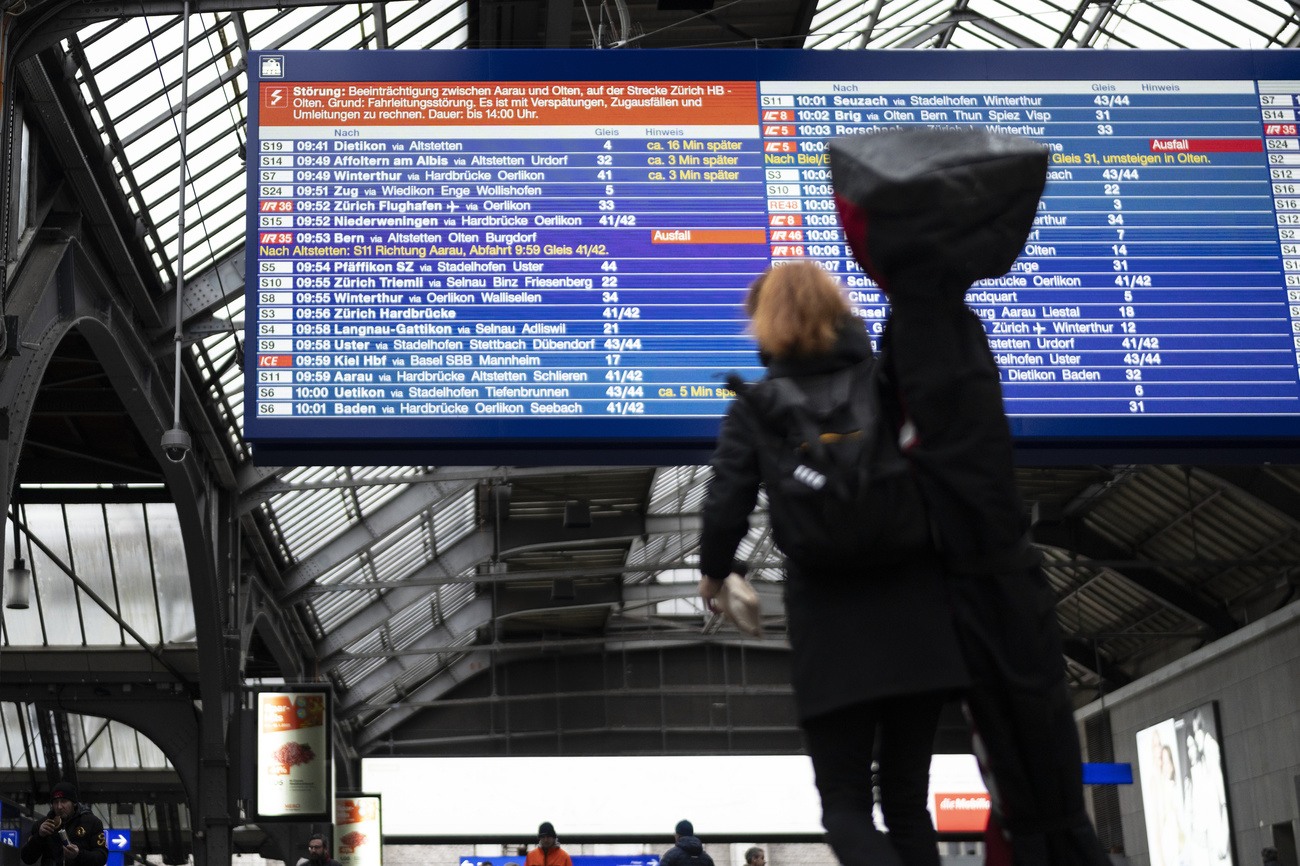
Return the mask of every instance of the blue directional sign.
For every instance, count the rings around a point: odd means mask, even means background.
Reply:
[[[15,830],[0,830],[0,844],[7,845],[13,847],[19,847],[19,831]]]
[[[110,852],[117,851],[130,851],[131,831],[129,830],[110,829],[105,831],[105,836],[107,847]]]

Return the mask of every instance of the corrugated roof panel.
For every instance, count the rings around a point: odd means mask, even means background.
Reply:
[[[367,607],[379,598],[379,590],[359,590],[351,592],[332,592],[315,596],[309,606],[318,621],[320,629],[319,638],[329,633]]]
[[[441,553],[477,529],[477,490],[471,489],[464,493],[439,505],[433,516],[433,533],[437,551]]]

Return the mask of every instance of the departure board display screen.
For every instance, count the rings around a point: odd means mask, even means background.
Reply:
[[[725,373],[763,374],[741,307],[749,283],[768,265],[810,258],[839,280],[874,339],[887,321],[888,301],[850,255],[834,209],[826,140],[902,127],[974,125],[1031,138],[1050,150],[1050,175],[1032,231],[1010,274],[977,283],[966,298],[986,325],[1014,434],[1022,447],[1288,443],[1300,430],[1300,64],[1291,52],[1146,52],[458,51],[253,53],[249,105],[245,426],[261,462],[314,453],[348,457],[429,453],[433,463],[510,453],[516,462],[599,462],[619,450],[669,461],[708,450],[730,399]]]

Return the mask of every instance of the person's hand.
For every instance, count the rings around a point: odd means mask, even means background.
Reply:
[[[79,855],[79,846],[70,843],[63,848],[65,862],[66,861],[73,860]]]
[[[715,601],[723,586],[723,581],[704,576],[700,580],[698,587],[698,594],[705,602],[708,610],[714,612],[718,612]]]
[[[47,819],[38,827],[38,832],[40,836],[45,837],[52,835],[57,830],[57,823],[52,819]]]

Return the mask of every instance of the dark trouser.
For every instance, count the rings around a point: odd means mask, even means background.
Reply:
[[[860,703],[803,721],[805,740],[813,763],[823,810],[823,823],[836,856],[844,866],[939,866],[937,838],[927,807],[930,757],[944,694],[921,694]],[[877,831],[873,821],[873,748],[878,730],[880,739],[878,777],[881,805],[888,836]]]
[[[950,590],[958,636],[973,682],[967,704],[982,752],[979,757],[994,804],[989,836],[989,863],[1015,862],[1016,866],[1104,866],[1107,862],[1085,812],[1082,792],[1080,748],[1066,685],[1054,599],[1039,568],[1016,555],[1027,528],[1014,474],[1012,443],[1002,404],[999,374],[982,324],[970,310],[958,305],[954,302],[922,304],[896,296],[883,351],[905,407],[918,430],[919,443],[909,452],[950,572]]]

